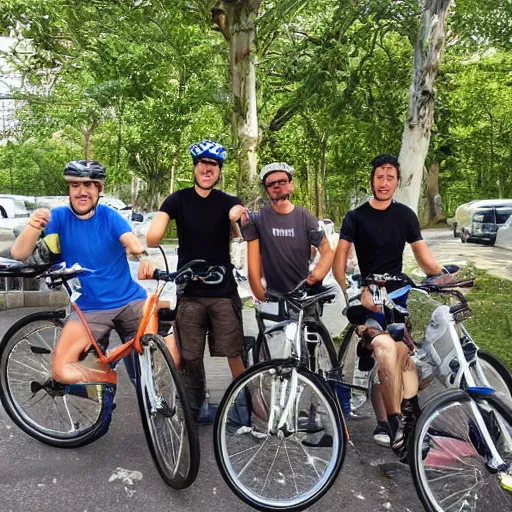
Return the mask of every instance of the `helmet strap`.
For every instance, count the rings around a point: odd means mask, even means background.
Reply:
[[[290,198],[290,194],[284,194],[276,198],[270,198],[270,199],[274,204],[278,204],[279,202],[289,200]]]
[[[92,217],[94,215],[90,215],[91,213],[94,214],[96,210],[99,200],[98,198],[98,202],[94,205],[85,213],[79,213],[73,206],[70,199],[69,205],[68,205],[74,215],[81,220],[87,220],[87,219]]]

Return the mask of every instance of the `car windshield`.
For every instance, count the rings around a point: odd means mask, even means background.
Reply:
[[[496,212],[496,220],[497,224],[502,225],[500,224],[505,224],[512,213],[512,209],[497,209]]]

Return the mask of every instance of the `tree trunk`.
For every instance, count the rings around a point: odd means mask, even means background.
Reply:
[[[420,208],[420,224],[423,226],[429,225],[442,214],[441,201],[439,193],[439,177],[440,163],[436,161],[429,167],[424,189],[423,208]]]
[[[327,140],[328,138],[326,133],[324,132],[322,136],[322,142],[321,149],[322,153],[321,158],[321,168],[322,190],[323,193],[322,198],[322,202],[320,210],[320,215],[322,219],[326,216],[327,198],[326,167]]]
[[[239,191],[255,178],[257,173],[257,162],[258,124],[256,94],[255,49],[256,22],[261,0],[233,0],[228,3],[220,2],[212,9],[212,18],[226,38],[230,46],[230,75],[232,87],[232,95],[233,111],[232,116],[233,130],[237,137],[238,185]]]
[[[90,139],[93,132],[97,124],[95,120],[93,120],[89,126],[82,125],[81,128],[82,133],[84,137],[84,158],[85,160],[89,160],[90,150]]]
[[[399,159],[402,173],[402,184],[395,197],[417,211],[420,194],[425,160],[429,146],[434,115],[434,85],[440,66],[445,45],[446,32],[445,25],[447,12],[452,0],[422,0],[422,9],[423,15],[414,51],[414,62],[412,82],[409,98],[409,106],[407,118],[405,122]]]

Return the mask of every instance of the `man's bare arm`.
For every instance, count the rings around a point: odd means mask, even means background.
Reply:
[[[347,287],[346,278],[346,270],[348,257],[351,247],[351,243],[344,239],[340,239],[336,250],[333,267],[333,273],[336,280],[339,284],[344,291]]]
[[[309,275],[307,281],[309,285],[322,281],[329,271],[333,263],[334,253],[327,238],[324,237],[318,249],[320,256],[319,262]]]
[[[50,210],[41,208],[33,212],[30,217],[29,222],[14,242],[10,250],[11,256],[13,258],[21,261],[27,259],[33,252],[42,230],[46,227],[51,217]]]
[[[129,254],[135,255],[139,255],[144,254],[145,250],[141,242],[137,236],[132,232],[126,232],[118,239],[125,248]]]
[[[266,301],[265,290],[262,283],[262,270],[260,248],[260,243],[258,238],[247,243],[248,265],[248,276],[250,285],[253,292],[257,299],[261,301]]]
[[[146,242],[148,247],[158,247],[166,232],[170,221],[171,220],[168,214],[160,211],[155,216],[152,221],[146,236]]]
[[[436,275],[442,273],[442,266],[437,263],[424,239],[410,244],[417,262],[427,275]]]

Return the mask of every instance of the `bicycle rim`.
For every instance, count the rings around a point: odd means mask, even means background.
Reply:
[[[51,320],[33,320],[28,322],[21,322],[21,327],[2,343],[1,370],[1,396],[3,405],[11,418],[25,433],[46,444],[61,447],[77,447],[88,443],[96,438],[102,421],[103,407],[102,384],[87,384],[71,393],[67,392],[65,386],[52,380],[51,375],[51,368],[54,350],[62,328],[61,322]]]
[[[325,384],[308,369],[294,367],[282,360],[260,364],[245,373],[231,384],[220,405],[215,424],[214,438],[217,463],[225,480],[233,491],[246,503],[259,510],[301,510],[313,504],[330,488],[342,464],[346,445],[341,415]],[[269,426],[272,420],[272,408],[274,412],[273,428]],[[283,413],[288,403],[288,413]]]
[[[146,437],[153,459],[162,478],[170,486],[176,489],[186,488],[194,482],[199,468],[199,442],[195,425],[191,413],[185,400],[185,392],[177,371],[163,339],[156,335],[145,335],[142,341],[144,348],[143,354],[139,359],[139,375],[140,383],[138,387],[139,403]]]
[[[474,410],[470,404],[475,404],[467,394],[459,390],[454,390],[443,394],[422,413],[416,428],[413,451],[413,478],[421,499],[427,511],[461,511],[468,512],[512,510],[512,492],[506,490],[500,485],[500,470],[512,472],[512,427],[491,403],[484,403],[478,406],[498,452],[505,463],[506,468],[497,468],[492,459],[490,450],[478,425]]]

